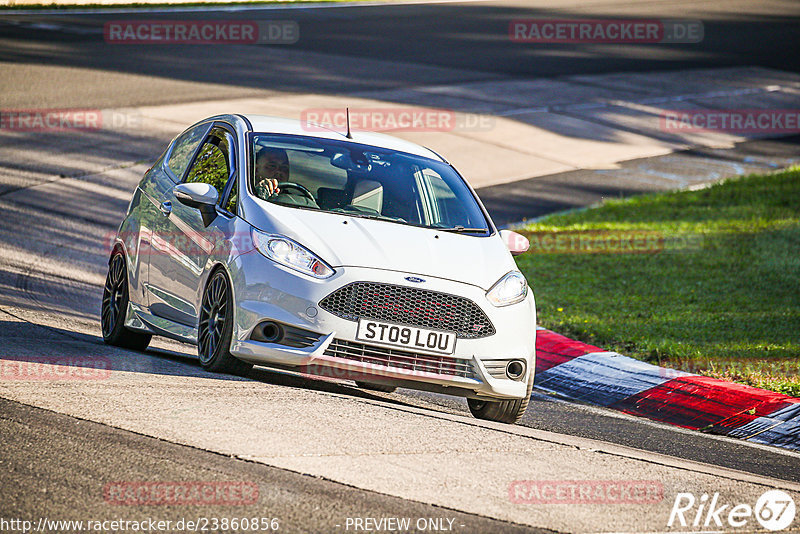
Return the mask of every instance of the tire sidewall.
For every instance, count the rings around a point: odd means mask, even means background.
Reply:
[[[219,341],[212,357],[208,360],[204,362],[202,358],[200,343],[198,341],[198,356],[200,356],[200,363],[203,368],[213,370],[221,365],[227,358],[232,338],[233,326],[235,320],[234,315],[234,309],[231,283],[224,269],[218,267],[212,273],[207,282],[203,295],[203,301],[216,276],[221,276],[225,284],[225,292],[226,306],[228,310],[223,328],[222,335]]]
[[[124,334],[124,325],[129,303],[129,292],[128,281],[127,262],[123,252],[117,250],[111,257],[109,264],[109,272],[106,276],[110,276],[111,267],[117,256],[122,257],[123,265],[123,291],[121,298],[119,309],[119,313],[115,319],[115,322],[108,335],[104,332],[101,325],[101,331],[104,342],[112,344]],[[102,303],[101,305],[101,316],[102,314]],[[105,285],[104,287],[104,297],[105,295]]]

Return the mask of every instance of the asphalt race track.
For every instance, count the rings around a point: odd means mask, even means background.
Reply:
[[[666,531],[672,503],[679,492],[720,493],[727,502],[754,502],[767,488],[787,489],[800,505],[800,454],[683,430],[537,393],[520,425],[509,426],[472,420],[463,400],[406,390],[391,394],[366,392],[345,381],[319,380],[256,368],[247,379],[206,374],[195,360],[193,347],[158,339],[144,355],[103,345],[98,316],[108,253],[105,240],[116,230],[137,181],[184,123],[164,116],[158,125],[76,132],[0,132],[0,364],[51,361],[108,362],[113,372],[96,380],[0,380],[0,518],[97,519],[277,517],[284,532],[353,532],[352,518],[400,517],[441,519],[456,532]],[[181,13],[182,18],[248,17],[297,20],[303,38],[293,46],[110,46],[103,42],[102,23],[124,17],[158,19],[176,14],[0,14],[0,109],[121,108],[203,104],[210,101],[301,94],[366,96],[423,85],[701,68],[755,66],[800,73],[800,5],[789,0],[660,3],[628,1],[548,2],[503,0],[486,2]],[[556,45],[533,49],[502,39],[512,18],[574,16],[702,19],[707,39],[695,45]],[[585,170],[536,177],[480,190],[499,222],[508,222],[571,206],[569,198],[586,193],[583,204],[629,191]],[[259,487],[257,503],[240,505],[123,506],[104,499],[104,487],[119,481],[244,481]],[[646,504],[519,504],[508,495],[514,480],[658,480],[664,497]],[[763,160],[789,161],[798,155],[796,138],[750,141],[702,157],[751,162],[754,152]],[[541,190],[557,192],[550,201],[536,201]],[[507,197],[531,199],[508,208]],[[663,156],[646,165],[668,165]]]
[[[493,2],[316,9],[216,12],[216,17],[297,21],[302,37],[294,46],[264,47],[117,46],[110,54],[101,30],[105,22],[135,18],[130,14],[78,15],[18,15],[1,17],[0,59],[16,76],[2,78],[4,105],[113,107],[264,95],[280,91],[344,93],[423,84],[580,74],[754,65],[796,72],[800,67],[796,51],[800,46],[797,4],[788,0],[738,0],[722,3],[689,0],[669,3],[637,2],[628,0],[575,2],[513,1]],[[552,18],[587,17],[610,18],[640,17],[703,20],[706,38],[699,44],[639,45],[562,44],[532,47],[508,40],[508,22],[514,18]],[[210,18],[210,13],[155,14],[147,13],[147,19]],[[35,87],[18,85],[22,78]]]

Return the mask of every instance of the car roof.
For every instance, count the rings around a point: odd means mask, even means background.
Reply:
[[[411,142],[388,135],[373,132],[359,131],[351,132],[352,139],[346,138],[345,133],[330,128],[306,121],[263,115],[239,114],[252,124],[253,131],[259,133],[269,133],[293,135],[345,141],[413,154],[439,161],[445,161],[442,157],[431,150]]]

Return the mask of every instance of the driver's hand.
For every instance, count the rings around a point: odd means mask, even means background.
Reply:
[[[256,185],[256,192],[258,196],[265,198],[271,196],[280,192],[278,185],[278,181],[275,179],[270,179],[266,178],[259,181]]]

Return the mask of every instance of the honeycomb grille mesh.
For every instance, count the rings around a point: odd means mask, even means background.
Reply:
[[[342,318],[353,321],[363,318],[425,328],[454,331],[459,338],[478,338],[494,335],[495,329],[488,317],[475,303],[466,298],[449,294],[403,286],[373,282],[355,282],[338,289],[320,301],[319,306],[323,309]]]

